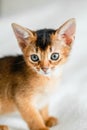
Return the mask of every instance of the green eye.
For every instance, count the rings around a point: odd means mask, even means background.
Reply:
[[[59,58],[59,53],[53,53],[51,56],[51,60],[58,60]]]
[[[39,60],[39,59],[38,55],[34,54],[31,55],[31,60],[34,62],[38,62]]]

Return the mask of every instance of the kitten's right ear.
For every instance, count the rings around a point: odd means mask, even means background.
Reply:
[[[30,44],[31,41],[35,39],[35,37],[34,32],[17,24],[16,23],[12,23],[12,27],[16,37],[20,46],[22,50],[29,44]]]

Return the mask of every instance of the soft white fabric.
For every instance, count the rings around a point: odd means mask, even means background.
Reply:
[[[32,10],[28,10],[28,11],[22,14],[6,18],[0,19],[0,57],[5,56],[3,55],[16,54],[21,53],[21,52],[17,44],[15,37],[11,28],[11,23],[14,22],[27,27],[31,29],[39,29],[44,27],[53,28],[58,28],[65,21],[69,19],[70,18],[75,17],[76,19],[77,24],[76,39],[72,49],[72,51],[68,61],[64,68],[63,74],[63,78],[59,87],[58,95],[51,100],[51,107],[50,112],[55,115],[59,118],[59,125],[50,129],[55,130],[87,130],[87,56],[87,26],[87,1],[75,0],[60,0],[49,1],[51,3],[42,5],[40,7],[36,8]],[[13,114],[6,115],[0,117],[0,124],[8,124],[11,130],[26,130],[27,128],[26,124],[22,119],[19,114],[15,113]],[[47,3],[46,1],[43,2]]]

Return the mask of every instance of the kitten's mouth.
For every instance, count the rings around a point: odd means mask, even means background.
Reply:
[[[45,76],[49,76],[47,77],[51,76],[51,72],[49,71],[45,71],[44,73],[44,70],[42,74]]]
[[[43,76],[50,77],[51,75],[49,72],[47,73],[42,74]]]
[[[50,72],[44,72],[45,76],[46,75],[50,74]]]
[[[44,76],[50,76],[50,71],[43,71],[42,68],[39,72],[39,74],[43,75]]]

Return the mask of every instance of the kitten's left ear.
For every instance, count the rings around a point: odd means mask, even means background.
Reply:
[[[75,38],[76,24],[75,19],[73,18],[67,21],[57,30],[57,34],[59,37],[64,39],[66,44],[69,46],[72,44]]]
[[[12,27],[14,31],[16,37],[20,47],[21,47],[22,50],[28,45],[32,42],[31,41],[35,39],[34,32],[30,30],[15,23],[12,23]]]

